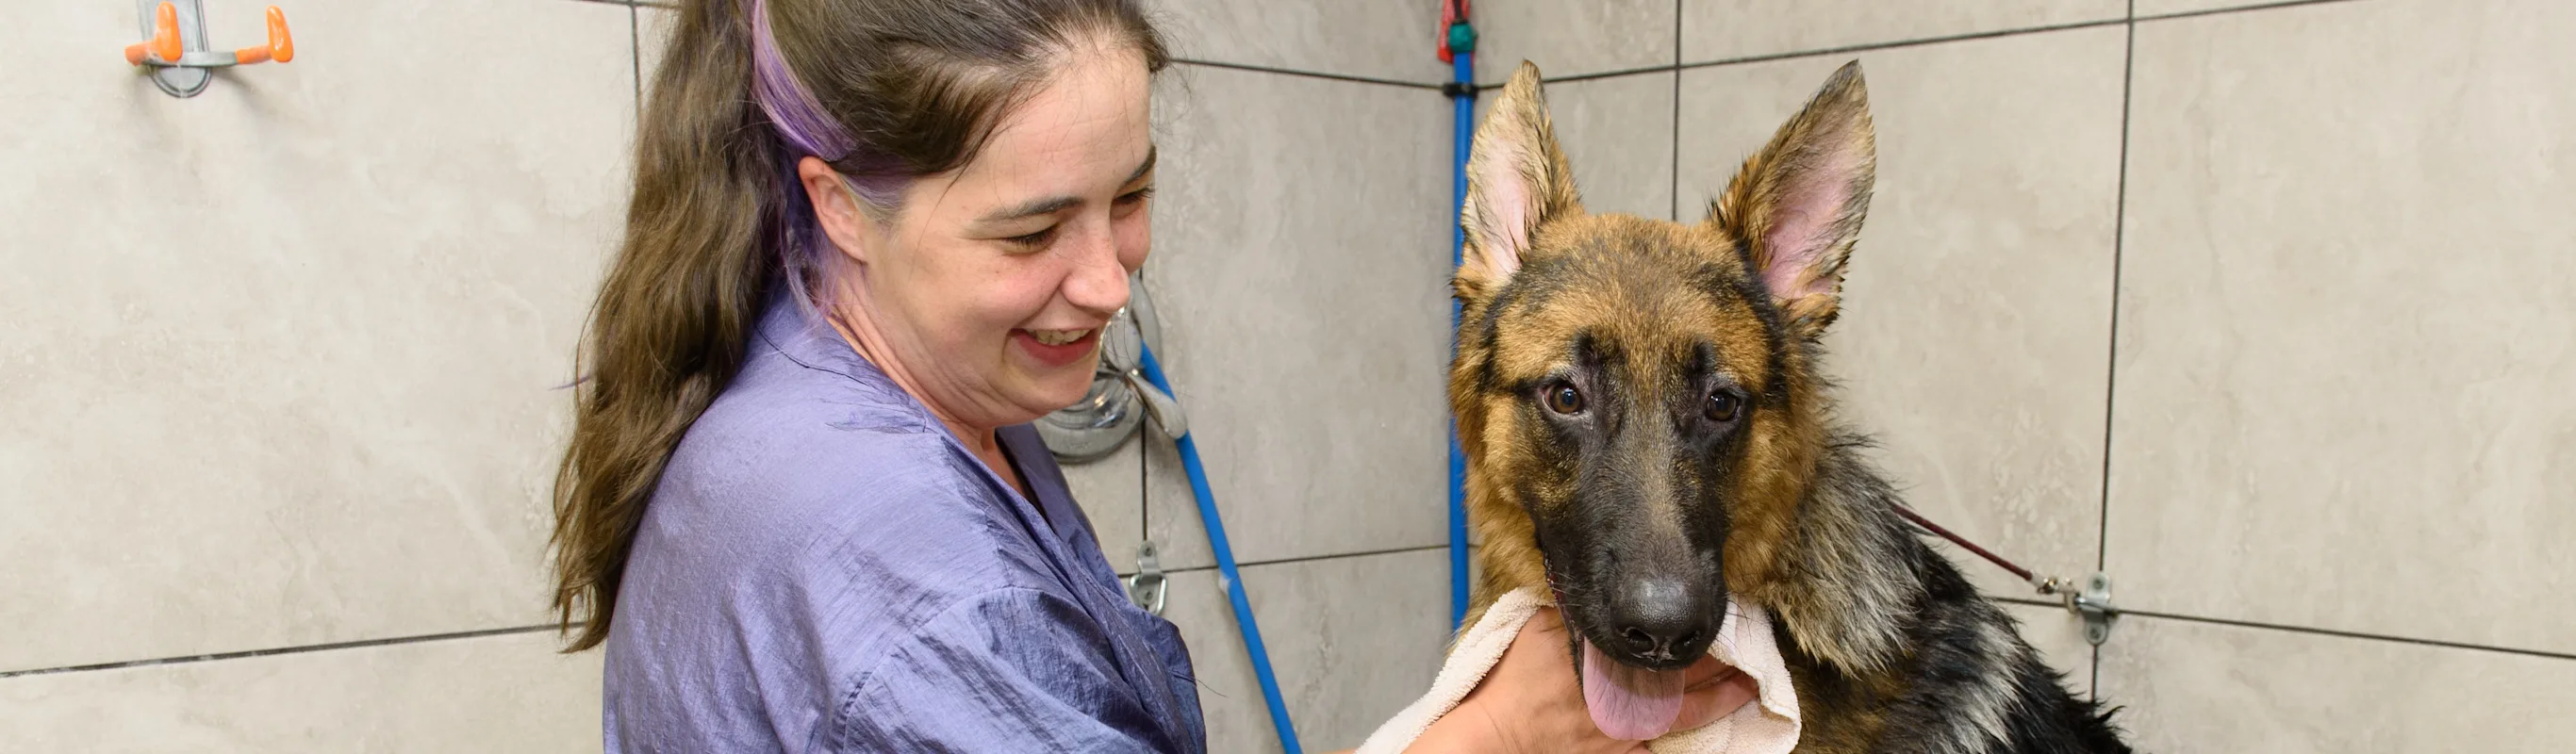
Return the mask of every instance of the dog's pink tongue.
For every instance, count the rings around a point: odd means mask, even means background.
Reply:
[[[1656,738],[1670,730],[1681,709],[1685,684],[1683,670],[1655,671],[1632,668],[1610,659],[1588,641],[1583,641],[1582,686],[1591,718],[1605,735],[1615,739],[1639,741]]]

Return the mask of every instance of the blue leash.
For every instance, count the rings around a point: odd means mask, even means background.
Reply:
[[[1195,444],[1194,431],[1185,433],[1174,441],[1187,475],[1244,642],[1278,736],[1287,754],[1303,753],[1274,674],[1267,651],[1237,568],[1227,535],[1214,501],[1212,490]],[[1151,349],[1140,345],[1139,367],[1143,378],[1169,396],[1174,392]]]

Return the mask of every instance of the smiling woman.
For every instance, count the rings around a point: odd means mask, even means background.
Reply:
[[[1145,262],[1152,165],[1149,81],[1167,57],[1134,3],[1121,0],[708,0],[683,7],[643,123],[626,242],[595,303],[573,436],[556,485],[558,605],[575,651],[605,644],[607,748],[687,751],[1021,749],[1080,751],[1201,751],[1205,742],[1186,658],[1172,625],[1127,604],[1059,472],[1026,423],[1081,398],[1095,369],[1099,329],[1128,300],[1127,275]]]

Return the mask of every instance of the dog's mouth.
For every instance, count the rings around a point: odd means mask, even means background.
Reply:
[[[1578,638],[1580,657],[1577,669],[1590,716],[1602,733],[1613,738],[1625,740],[1646,740],[1658,737],[1670,730],[1681,710],[1686,684],[1684,669],[1654,670],[1634,667],[1614,660],[1600,650],[1588,639]]]
[[[1686,673],[1688,663],[1669,669],[1654,669],[1635,666],[1619,660],[1597,647],[1567,601],[1561,588],[1556,588],[1551,574],[1552,589],[1575,644],[1576,670],[1590,717],[1602,734],[1616,739],[1638,741],[1654,739],[1670,731],[1680,714],[1687,686]]]

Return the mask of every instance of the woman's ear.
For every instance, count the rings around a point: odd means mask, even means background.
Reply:
[[[817,157],[807,156],[798,161],[798,174],[812,205],[812,210],[826,236],[848,259],[861,264],[867,263],[868,241],[876,237],[876,219],[870,212],[870,208],[862,204],[844,178],[826,162]]]

